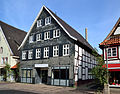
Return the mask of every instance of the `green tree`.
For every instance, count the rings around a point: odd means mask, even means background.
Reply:
[[[7,77],[10,77],[11,71],[10,65],[9,64],[5,64],[7,65],[4,67],[5,72],[4,75],[4,79],[6,82]]]
[[[98,63],[94,68],[93,67],[91,71],[94,77],[96,82],[103,86],[106,82],[107,84],[107,79],[106,74],[107,76],[107,70],[104,66],[104,62],[102,56],[98,55],[97,52],[98,52],[97,50],[93,51],[93,55],[96,56],[96,59]]]

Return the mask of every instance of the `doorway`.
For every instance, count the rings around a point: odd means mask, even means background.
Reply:
[[[48,72],[48,70],[41,70],[41,74],[40,72],[42,83],[47,84]]]

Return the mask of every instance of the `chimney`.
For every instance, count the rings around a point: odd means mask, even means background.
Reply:
[[[86,27],[85,29],[85,38],[87,42],[88,40],[87,29]]]

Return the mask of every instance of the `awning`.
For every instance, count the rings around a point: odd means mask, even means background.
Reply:
[[[13,66],[12,65],[11,69],[15,69],[19,66],[17,64]]]
[[[109,71],[120,71],[120,64],[108,64],[108,67]],[[106,63],[103,67],[107,68],[105,67],[107,67]]]

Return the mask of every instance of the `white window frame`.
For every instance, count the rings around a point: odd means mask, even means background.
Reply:
[[[59,46],[53,46],[53,57],[55,57],[59,55]]]
[[[36,59],[40,58],[41,56],[41,48],[37,48],[36,51]]]
[[[112,48],[107,48],[107,52],[108,57],[116,57],[117,56],[117,47],[110,47]],[[115,48],[116,50],[116,56],[113,56],[113,48]],[[110,50],[111,55],[108,54],[109,53],[108,50]]]
[[[45,19],[45,25],[51,24],[51,16],[47,17]]]
[[[25,60],[26,58],[26,51],[22,51],[22,60]]]
[[[53,38],[61,37],[60,36],[60,29],[55,29],[57,30],[53,30]]]
[[[30,36],[29,37],[29,43],[33,43],[33,35],[32,35]]]
[[[50,31],[46,31],[48,32],[44,32],[44,40],[50,39]]]
[[[36,34],[36,41],[41,41],[42,39],[42,33],[38,33],[40,34]]]
[[[69,54],[69,44],[65,44],[64,46],[63,44],[63,56],[68,56]]]
[[[42,23],[43,19],[39,19],[41,20],[37,20],[37,27],[41,27],[42,25]]]
[[[28,53],[28,59],[32,59],[33,57],[33,50],[29,50]]]
[[[49,47],[45,47],[44,50],[44,58],[48,58],[49,56]]]

